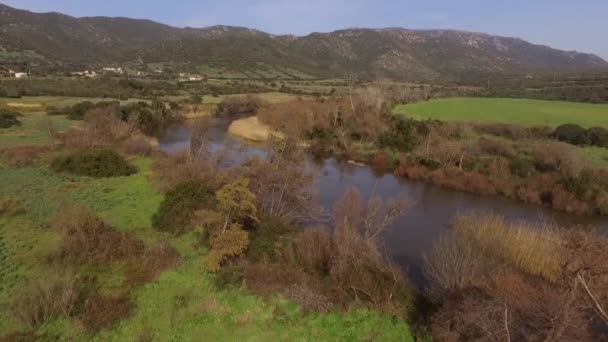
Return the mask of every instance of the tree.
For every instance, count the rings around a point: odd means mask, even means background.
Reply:
[[[287,138],[282,140],[272,140],[270,151],[265,159],[256,159],[250,162],[246,171],[246,175],[251,181],[251,190],[256,196],[260,210],[266,215],[281,218],[289,221],[316,218],[318,213],[314,200],[313,186],[314,180],[313,174],[307,169],[304,152],[295,140]]]
[[[256,196],[248,189],[249,183],[249,179],[241,177],[226,185],[216,192],[216,196],[218,203],[218,209],[224,214],[224,223],[220,235],[223,235],[226,231],[227,227],[232,223],[238,224],[247,219],[257,221]]]

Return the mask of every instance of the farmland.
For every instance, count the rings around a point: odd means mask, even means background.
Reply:
[[[584,127],[591,127],[595,126],[608,127],[608,105],[555,101],[497,98],[448,98],[444,99],[437,99],[426,102],[398,106],[395,110],[396,113],[419,120],[432,119],[443,121],[453,121],[491,123],[497,122],[527,126],[549,126],[554,127],[567,123],[574,123]]]

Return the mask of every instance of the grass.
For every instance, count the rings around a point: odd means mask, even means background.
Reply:
[[[443,121],[466,121],[488,123],[498,122],[528,126],[550,126],[554,127],[566,123],[574,123],[586,127],[599,126],[608,127],[608,105],[553,101],[522,99],[490,98],[447,98],[432,100],[428,102],[396,106],[395,113],[407,116],[418,120],[435,119]]]
[[[0,150],[4,148],[25,145],[39,145],[50,144],[51,140],[48,131],[48,122],[50,121],[52,126],[56,131],[60,132],[64,131],[73,126],[77,125],[77,122],[69,120],[64,115],[52,116],[48,116],[44,113],[40,112],[25,112],[23,116],[19,118],[22,124],[21,126],[16,126],[6,129],[0,129]]]
[[[24,168],[0,168],[0,194],[22,200],[27,211],[26,215],[0,219],[0,335],[28,330],[11,315],[7,307],[11,289],[22,285],[29,276],[44,277],[46,271],[45,256],[59,248],[61,241],[59,234],[47,228],[47,224],[64,200],[86,205],[118,229],[130,230],[149,244],[167,240],[179,251],[184,261],[177,269],[166,272],[157,280],[135,290],[132,294],[136,307],[132,316],[106,331],[90,335],[76,320],[58,319],[46,323],[34,331],[42,340],[134,341],[147,336],[159,341],[197,341],[201,340],[228,341],[236,340],[253,341],[304,341],[315,340],[348,341],[366,340],[413,341],[413,335],[406,323],[367,309],[358,309],[346,313],[310,314],[302,313],[297,306],[279,297],[265,301],[241,288],[226,290],[218,289],[214,284],[214,275],[206,271],[201,260],[207,251],[198,245],[199,231],[177,237],[156,231],[150,227],[150,220],[163,197],[149,182],[152,158],[135,158],[130,161],[138,167],[139,173],[131,176],[105,179],[60,175],[50,171],[46,165],[36,165]],[[85,266],[81,271],[97,277],[102,292],[110,294],[120,290],[125,279],[125,268],[117,264],[100,267]]]

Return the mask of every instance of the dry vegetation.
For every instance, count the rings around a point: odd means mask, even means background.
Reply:
[[[508,340],[527,341],[548,340],[552,341],[589,340],[603,340],[608,332],[608,322],[604,306],[608,298],[607,285],[608,269],[601,260],[608,255],[608,239],[593,232],[565,230],[555,227],[532,227],[526,224],[508,223],[496,215],[480,216],[464,216],[457,221],[453,230],[441,238],[427,257],[425,271],[431,283],[429,295],[441,306],[432,316],[433,335],[440,340]]]

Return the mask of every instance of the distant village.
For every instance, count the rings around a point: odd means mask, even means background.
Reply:
[[[107,76],[119,76],[124,75],[128,77],[147,77],[164,73],[163,69],[157,69],[150,71],[133,71],[129,72],[121,67],[103,67],[98,69],[88,69],[80,71],[75,71],[69,72],[69,75],[74,77],[95,78],[106,75]],[[0,68],[0,75],[4,77],[20,79],[26,79],[32,76],[31,71],[23,72],[25,71],[18,71],[8,68]],[[176,79],[180,82],[198,82],[207,80],[205,75],[194,73],[178,73]]]

